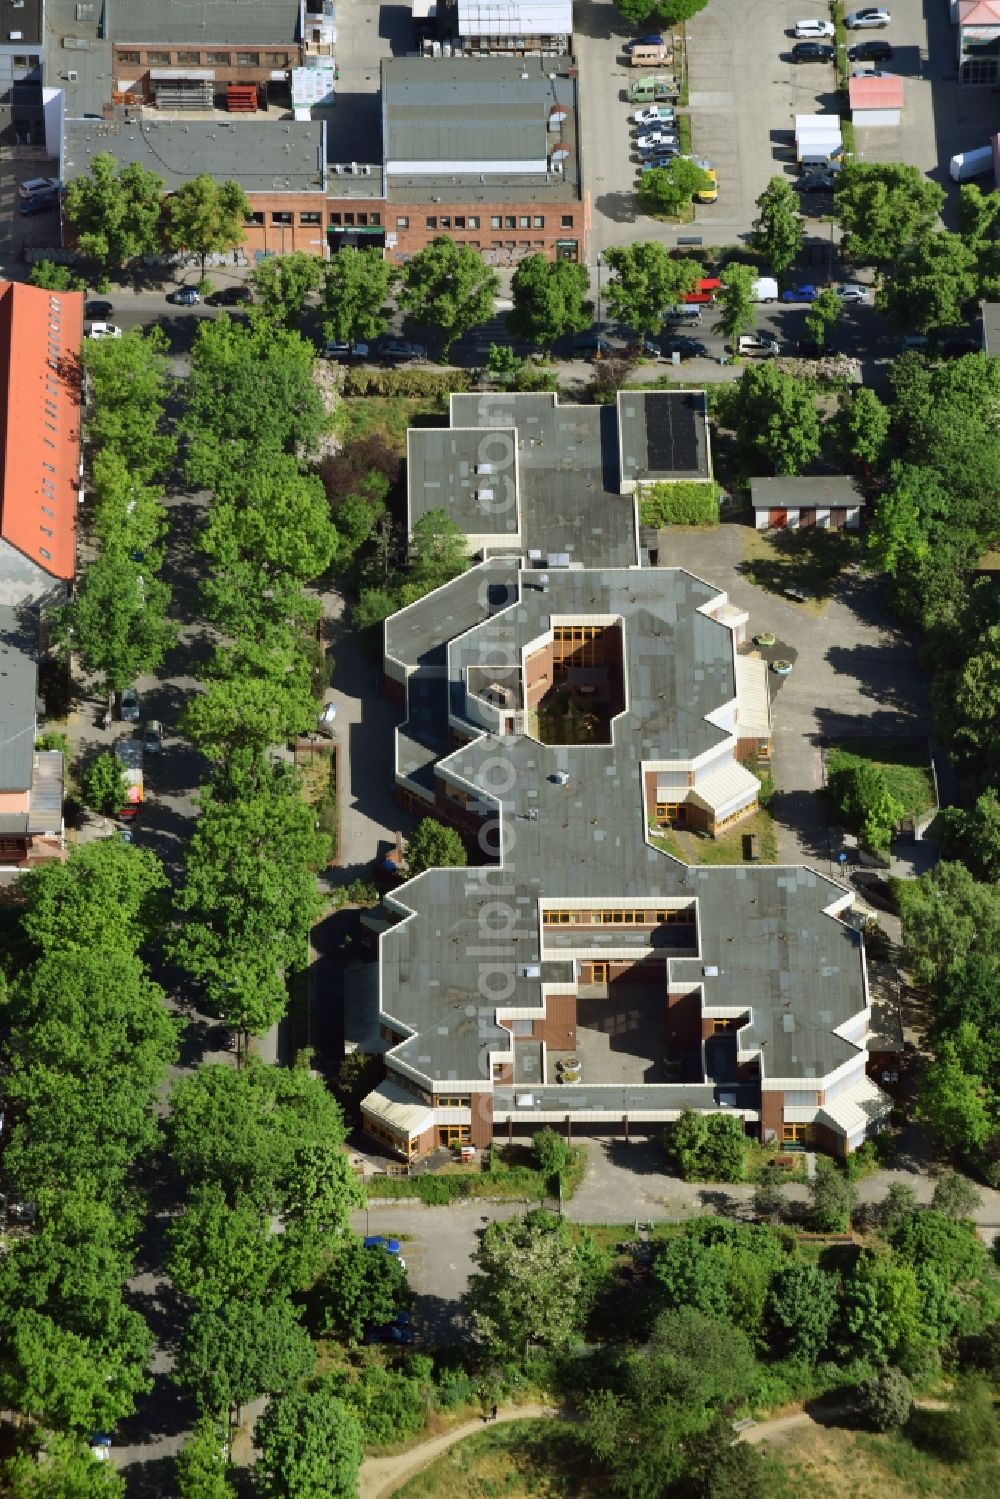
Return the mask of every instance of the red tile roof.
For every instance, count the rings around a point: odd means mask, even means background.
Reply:
[[[904,101],[904,91],[902,77],[894,76],[853,78],[849,80],[849,101],[852,112],[858,110],[883,110],[902,109]]]
[[[80,450],[80,352],[83,330],[83,294],[76,292],[52,292],[24,284],[0,281],[0,536],[51,576],[68,581],[75,576]]]

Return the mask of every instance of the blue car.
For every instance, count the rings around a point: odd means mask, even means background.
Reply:
[[[819,291],[813,284],[806,284],[801,286],[785,290],[782,294],[781,301],[791,303],[810,303],[816,300]]]
[[[366,1344],[371,1345],[387,1342],[410,1346],[414,1340],[410,1316],[407,1311],[400,1311],[392,1323],[379,1326],[369,1325],[366,1330],[365,1337]]]
[[[377,1235],[364,1237],[364,1248],[382,1247],[387,1253],[397,1256],[401,1253],[400,1241],[396,1238]]]

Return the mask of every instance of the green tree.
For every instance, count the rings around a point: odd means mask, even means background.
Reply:
[[[189,701],[180,718],[181,731],[208,756],[227,766],[239,755],[262,756],[270,746],[281,744],[315,727],[317,710],[311,665],[302,653],[300,635],[287,630],[273,631],[262,644],[246,640],[218,649],[208,665],[210,678],[204,691]],[[251,967],[260,954],[245,954]]]
[[[831,772],[828,781],[828,789],[835,804],[847,823],[861,832],[867,845],[875,852],[887,852],[895,829],[905,812],[905,806],[890,794],[884,772],[876,765],[867,761],[847,764]]]
[[[642,241],[626,246],[612,248],[605,252],[605,261],[612,274],[606,289],[608,307],[613,316],[640,335],[647,334],[659,326],[668,309],[694,289],[703,273],[702,268],[692,261],[673,257],[665,246],[656,241]]]
[[[177,1289],[201,1310],[210,1311],[244,1298],[265,1303],[278,1271],[280,1252],[279,1237],[271,1234],[269,1221],[257,1205],[241,1200],[231,1205],[221,1184],[206,1181],[195,1186],[180,1217],[173,1222],[169,1231],[165,1266]]]
[[[15,1116],[6,1151],[6,1170],[24,1195],[33,1196],[43,1185],[66,1186],[76,1178],[90,1178],[110,1195],[132,1162],[155,1143],[158,1134],[153,1109],[168,1066],[177,1058],[177,1023],[165,1011],[163,992],[147,978],[139,960],[127,952],[72,950],[45,955],[13,986],[7,1010],[9,1030],[4,1049],[5,1097]]]
[[[981,1205],[981,1193],[967,1177],[951,1169],[942,1172],[935,1185],[931,1207],[937,1212],[953,1220],[969,1220]]]
[[[964,306],[976,296],[978,285],[975,254],[956,234],[929,231],[923,233],[894,260],[889,274],[876,293],[875,305],[898,331],[916,330],[924,333],[963,322]]]
[[[86,283],[82,278],[74,274],[69,266],[42,259],[32,266],[29,281],[31,285],[54,291],[82,291],[86,289]]]
[[[164,212],[167,242],[173,247],[199,256],[204,279],[207,255],[230,250],[243,243],[245,236],[245,226],[253,217],[249,201],[241,186],[232,179],[219,183],[209,173],[203,173],[183,184],[166,198]]]
[[[691,18],[707,4],[707,0],[615,0],[615,7],[623,18],[635,27],[641,27],[649,23],[660,23],[668,27],[677,25]]]
[[[807,311],[804,321],[805,329],[808,336],[821,346],[825,345],[829,328],[837,321],[842,311],[842,304],[833,287],[821,290]]]
[[[882,1231],[891,1239],[918,1210],[918,1203],[915,1189],[907,1184],[894,1182],[889,1187],[885,1197],[877,1209],[877,1219]]]
[[[827,1158],[818,1158],[815,1176],[809,1184],[812,1225],[816,1231],[841,1233],[849,1229],[851,1216],[855,1203],[855,1191],[852,1183]]]
[[[1000,711],[1000,625],[994,625],[971,643],[973,647],[955,677],[952,698],[957,721],[951,727],[951,737],[956,747],[968,755],[992,754],[995,748],[997,716]]]
[[[584,1278],[580,1255],[563,1220],[541,1211],[523,1217],[488,1224],[472,1257],[476,1266],[464,1299],[477,1339],[488,1348],[519,1357],[530,1339],[555,1350],[570,1343],[582,1328],[588,1309],[584,1295]]]
[[[793,1264],[778,1273],[771,1286],[768,1301],[768,1318],[774,1340],[789,1357],[813,1363],[820,1359],[827,1347],[838,1309],[837,1288],[835,1279],[816,1265]]]
[[[977,183],[965,183],[960,186],[957,207],[957,218],[959,234],[965,243],[971,248],[977,249],[990,238],[995,224],[1000,216],[1000,191],[983,192]]]
[[[754,293],[754,282],[756,278],[752,267],[734,262],[724,268],[720,278],[722,283],[718,296],[719,315],[715,327],[732,343],[735,352],[739,336],[748,332],[753,328],[756,318],[756,303]]]
[[[209,1414],[199,1418],[175,1461],[178,1493],[181,1499],[235,1499],[235,1490],[230,1481],[231,1467],[228,1456],[228,1435],[224,1425],[215,1415]]]
[[[44,1459],[30,1451],[20,1451],[0,1464],[0,1489],[8,1499],[125,1499],[125,1481],[110,1463],[101,1462],[93,1456],[86,1439],[50,1433],[45,1434]]]
[[[407,840],[406,853],[407,871],[413,877],[429,869],[466,866],[467,854],[461,838],[457,831],[431,818],[423,818]]]
[[[556,339],[585,330],[590,324],[594,306],[587,300],[588,274],[586,266],[567,261],[550,261],[541,253],[525,257],[519,264],[512,279],[513,310],[507,317],[507,328],[515,336],[540,345],[547,351]]]
[[[255,1428],[255,1441],[261,1452],[255,1468],[255,1484],[263,1499],[354,1499],[363,1451],[364,1434],[358,1418],[337,1395],[329,1382],[320,1382],[307,1391],[287,1393],[271,1402]]]
[[[878,1363],[887,1363],[900,1351],[920,1344],[923,1340],[920,1291],[914,1270],[910,1266],[896,1262],[887,1254],[864,1251],[844,1285],[844,1321],[852,1346],[860,1356]]]
[[[696,1491],[701,1499],[765,1499],[771,1490],[766,1464],[759,1451],[748,1443],[738,1440],[731,1422],[717,1414],[706,1431],[692,1436],[686,1444],[686,1479],[697,1485]]]
[[[111,816],[126,804],[128,786],[122,765],[112,751],[105,751],[98,755],[85,769],[80,780],[85,804],[98,813]]]
[[[7,1327],[0,1362],[0,1392],[4,1405],[31,1414],[38,1422],[59,1432],[79,1434],[110,1430],[134,1411],[136,1397],[152,1388],[146,1372],[153,1348],[153,1336],[138,1313],[124,1313],[102,1339],[88,1339],[62,1327],[45,1314],[23,1307]]]
[[[109,153],[101,152],[92,159],[89,174],[75,177],[66,185],[61,210],[82,252],[98,261],[104,272],[124,266],[141,255],[159,253],[164,243],[162,219],[164,182],[160,176],[137,163],[122,165]]]
[[[176,625],[166,616],[171,597],[170,588],[157,577],[145,574],[146,565],[116,547],[107,547],[84,570],[73,599],[59,609],[53,627],[57,637],[78,652],[84,668],[101,676],[109,699],[142,674],[153,672],[160,666],[177,635]]]
[[[772,176],[765,191],[755,200],[759,213],[752,226],[751,243],[756,250],[761,253],[776,275],[781,276],[794,264],[801,250],[804,237],[804,222],[798,210],[798,199],[790,181],[785,176]]]
[[[926,1069],[920,1086],[916,1108],[917,1117],[925,1122],[942,1145],[973,1156],[984,1147],[994,1130],[990,1095],[982,1076],[968,1069],[961,1046],[950,1040],[943,1040],[938,1044],[933,1062]]]
[[[862,385],[856,388],[848,399],[844,400],[837,414],[836,423],[836,437],[842,460],[845,464],[854,461],[876,468],[881,465],[889,435],[890,411],[874,392]]]
[[[756,1217],[774,1223],[780,1222],[787,1212],[789,1205],[787,1194],[785,1190],[785,1177],[782,1168],[775,1165],[767,1165],[760,1172],[753,1196],[753,1209]]]
[[[897,163],[887,164],[851,161],[837,175],[834,203],[844,234],[842,249],[845,256],[852,261],[893,265],[917,238],[934,227],[944,202],[944,190],[917,168]]]
[[[372,342],[388,329],[387,299],[399,274],[378,250],[344,247],[324,267],[323,295],[324,337],[343,343]]]
[[[408,546],[409,577],[413,586],[419,589],[418,597],[463,572],[469,566],[468,545],[466,537],[449,515],[440,508],[433,508],[420,517],[412,529]]]
[[[743,473],[797,474],[817,456],[821,448],[820,425],[813,393],[809,386],[765,361],[747,367],[723,402],[724,422],[735,431],[738,460]]]
[[[243,1298],[215,1309],[195,1311],[186,1324],[177,1355],[174,1377],[177,1384],[195,1400],[202,1414],[238,1413],[241,1407],[262,1394],[275,1394],[289,1389],[313,1372],[316,1355],[312,1344],[289,1301],[273,1298],[265,1303]]]
[[[935,832],[943,859],[962,859],[977,879],[985,882],[1000,881],[1000,796],[994,787],[988,787],[978,798],[971,809],[954,806],[942,808],[936,821]]]
[[[359,1344],[363,1339],[366,1325],[383,1326],[393,1320],[406,1296],[406,1278],[397,1256],[372,1252],[354,1235],[339,1240],[319,1278],[305,1295],[309,1325],[321,1336],[341,1338]]]
[[[279,763],[241,757],[219,771],[201,795],[200,815],[188,847],[185,878],[174,905],[179,921],[169,945],[173,958],[205,986],[206,997],[214,1010],[244,1033],[262,1034],[281,1017],[287,1003],[285,977],[305,955],[309,927],[321,908],[314,872],[329,858],[329,839],[316,829],[313,809],[302,799],[298,774]]]
[[[677,216],[683,208],[691,203],[696,193],[707,190],[712,184],[709,174],[692,159],[679,155],[664,166],[642,175],[638,190],[638,202],[641,210],[652,215]]]
[[[263,323],[268,327],[294,327],[304,311],[308,298],[322,287],[327,268],[321,257],[303,252],[266,257],[255,267],[250,278],[254,299],[249,316],[253,324]]]
[[[165,409],[175,386],[169,370],[169,341],[161,328],[155,327],[144,332],[137,329],[126,332],[121,339],[86,340],[82,355],[91,393],[87,425],[90,449],[94,456],[94,481],[100,486],[102,469],[98,466],[113,452],[125,463],[132,484],[146,485],[165,473],[171,462],[177,442],[174,435],[164,430]],[[102,534],[104,542],[113,539]]]
[[[453,343],[471,329],[492,317],[500,282],[496,272],[485,265],[480,254],[469,245],[459,244],[447,236],[438,236],[423,250],[415,254],[404,269],[398,300],[401,307],[420,326],[437,330],[443,335],[443,357],[447,358]]]
[[[929,554],[937,524],[949,508],[949,498],[932,472],[915,465],[894,462],[891,466],[888,486],[879,499],[873,523],[867,536],[867,546],[879,566],[892,577],[904,577]]]
[[[549,1180],[561,1176],[567,1170],[572,1158],[572,1149],[563,1137],[550,1128],[545,1128],[535,1133],[532,1138],[533,1153],[537,1169]]]
[[[978,882],[964,864],[954,861],[943,861],[917,880],[900,882],[899,896],[908,964],[919,984],[932,985],[945,974],[956,960],[978,953],[995,955],[1000,948],[1000,892],[991,885]]]
[[[341,1110],[321,1079],[313,1077],[306,1067],[271,1068],[251,1057],[240,1071],[223,1064],[204,1065],[174,1085],[166,1128],[172,1159],[180,1175],[191,1184],[218,1182],[233,1205],[245,1199],[267,1212],[288,1215],[293,1208],[295,1173],[300,1156],[313,1146],[341,1146],[346,1135]],[[345,1234],[354,1197],[345,1194],[338,1230]]]
[[[980,1376],[965,1373],[956,1383],[952,1401],[947,1409],[933,1413],[925,1430],[925,1441],[945,1460],[955,1463],[969,1463],[984,1453],[995,1453],[1000,1436],[1000,1427],[994,1405],[994,1398],[988,1382]]]
[[[882,1368],[862,1381],[858,1388],[857,1397],[858,1410],[869,1426],[876,1431],[883,1432],[900,1429],[909,1419],[913,1404],[910,1384],[905,1375],[898,1369],[890,1365]]]

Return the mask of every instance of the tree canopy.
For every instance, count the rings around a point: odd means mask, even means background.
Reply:
[[[386,302],[399,274],[378,250],[344,247],[326,264],[323,285],[323,327],[326,338],[343,343],[372,342],[388,329]]]
[[[564,1220],[536,1210],[523,1218],[489,1223],[472,1257],[477,1268],[470,1280],[465,1302],[478,1340],[491,1349],[521,1355],[529,1339],[551,1348],[562,1348],[581,1332],[588,1309],[587,1282],[579,1248],[574,1243]]]
[[[566,261],[549,261],[542,253],[525,257],[519,264],[512,279],[513,310],[507,317],[507,326],[511,333],[548,350],[556,339],[585,330],[590,324],[593,308],[587,299],[588,274],[585,266]]]
[[[773,176],[756,202],[759,213],[752,226],[752,244],[763,256],[775,275],[781,276],[792,266],[800,253],[804,237],[804,223],[798,208],[797,196],[791,183],[785,176]]]
[[[747,367],[736,384],[727,391],[722,407],[724,421],[736,432],[737,459],[745,474],[797,474],[819,454],[821,443],[820,426],[814,394],[810,386],[765,360]]]
[[[665,313],[687,293],[694,289],[703,273],[702,268],[692,261],[675,257],[658,241],[641,241],[630,245],[611,248],[605,252],[605,260],[612,273],[605,292],[612,315],[640,335],[659,327]]]
[[[363,1451],[363,1434],[361,1424],[330,1383],[321,1381],[305,1392],[288,1392],[270,1403],[254,1432],[261,1455],[255,1467],[255,1484],[263,1499],[354,1499]]]
[[[249,201],[241,186],[232,179],[219,183],[210,173],[202,173],[183,184],[167,197],[163,208],[167,241],[172,247],[199,255],[203,277],[207,255],[236,248],[245,238],[245,226],[253,217]]]
[[[67,183],[62,202],[63,216],[72,229],[81,250],[98,261],[105,271],[123,266],[143,255],[156,253],[160,249],[164,183],[160,176],[137,163],[121,165],[111,153],[102,152],[93,157],[87,174],[78,175]]]
[[[443,335],[445,357],[454,342],[475,326],[487,321],[492,315],[500,282],[496,272],[485,265],[479,252],[468,245],[458,243],[446,236],[439,236],[415,255],[404,268],[398,300],[400,305],[419,326],[435,329]]]
[[[851,260],[892,266],[915,240],[935,226],[944,201],[944,190],[917,167],[895,163],[862,162],[855,160],[847,163],[837,175],[834,203],[844,234],[842,252]]]

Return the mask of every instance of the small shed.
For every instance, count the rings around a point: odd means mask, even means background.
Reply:
[[[823,529],[857,529],[860,522],[860,513],[865,501],[854,480],[846,476],[755,478],[751,480],[751,497],[756,530],[795,529],[813,526]]]
[[[895,75],[871,75],[852,77],[849,82],[849,102],[853,124],[856,128],[877,127],[899,127],[904,100],[904,87],[902,78]]]

